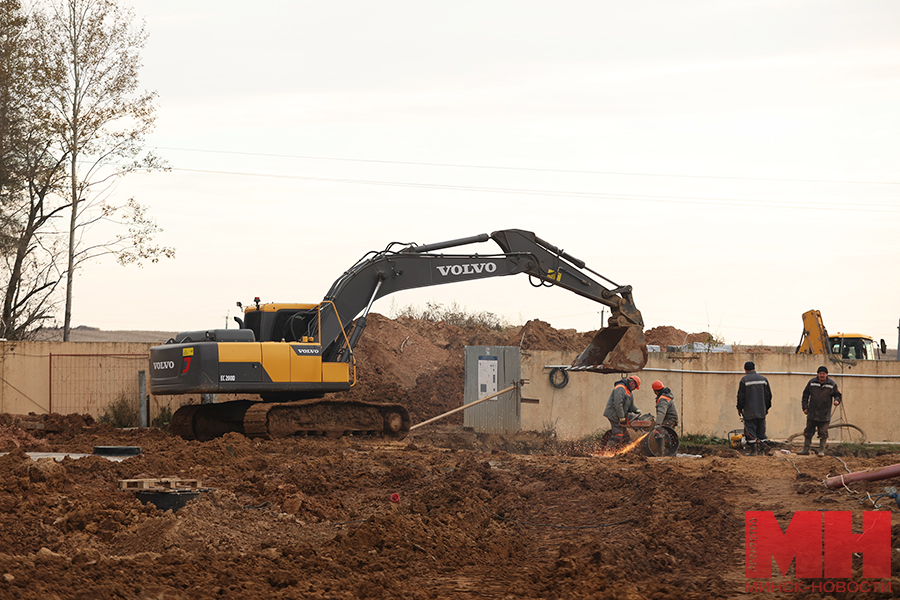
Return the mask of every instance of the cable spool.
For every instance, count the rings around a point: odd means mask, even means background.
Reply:
[[[568,384],[569,378],[568,374],[565,368],[559,367],[555,367],[550,370],[549,377],[551,386],[557,389],[562,389]]]

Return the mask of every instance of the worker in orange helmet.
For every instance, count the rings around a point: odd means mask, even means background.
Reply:
[[[633,418],[641,413],[634,403],[632,391],[639,389],[641,381],[639,376],[633,375],[622,379],[616,383],[610,396],[605,410],[603,414],[610,421],[610,445],[622,445],[628,442],[630,437],[626,428],[629,418]]]
[[[674,399],[674,395],[669,388],[664,385],[660,380],[656,380],[651,385],[652,389],[656,395],[656,424],[675,428],[678,423],[678,415]]]

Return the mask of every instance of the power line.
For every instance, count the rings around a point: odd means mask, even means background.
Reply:
[[[238,176],[313,181],[332,183],[402,187],[493,193],[580,198],[590,199],[627,200],[638,202],[648,202],[736,207],[755,207],[826,211],[881,213],[900,213],[900,206],[892,205],[855,203],[853,208],[824,205],[820,203],[791,201],[785,203],[757,200],[744,200],[729,198],[705,198],[701,197],[612,194],[589,192],[578,192],[516,188],[498,188],[482,186],[463,186],[395,181],[367,180],[254,173],[244,172],[178,168],[172,167],[172,171]],[[871,210],[860,209],[867,206],[875,208]]]
[[[790,178],[774,178],[677,174],[629,172],[521,167],[515,167],[458,163],[444,163],[351,158],[305,155],[245,152],[221,150],[210,150],[155,146],[159,150],[166,150],[203,153],[281,158],[368,163],[451,168],[465,168],[515,171],[606,175],[678,178],[787,182],[889,185],[900,185],[898,181],[834,180]]]

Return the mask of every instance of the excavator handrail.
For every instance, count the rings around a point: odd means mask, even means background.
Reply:
[[[341,332],[346,343],[349,353],[349,365],[352,366],[352,376],[351,387],[355,386],[357,380],[356,376],[357,372],[357,367],[356,356],[350,343],[350,339],[345,330],[340,318],[338,318],[338,321],[341,326]],[[318,308],[324,305],[331,305],[337,316],[338,312],[337,308],[333,301],[324,300],[317,305],[317,310],[321,318],[322,311]]]

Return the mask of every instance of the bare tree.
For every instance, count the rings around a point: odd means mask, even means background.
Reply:
[[[165,168],[161,161],[143,148],[145,135],[152,130],[155,120],[155,92],[139,91],[140,53],[147,39],[142,22],[137,26],[132,9],[120,7],[114,0],[46,0],[47,11],[34,13],[39,76],[48,98],[46,117],[68,160],[68,200],[70,207],[66,277],[66,294],[63,339],[68,341],[71,328],[72,294],[74,273],[79,264],[105,254],[114,254],[121,265],[174,256],[174,249],[152,245],[154,234],[160,230],[143,207],[132,199],[120,204],[110,202],[112,180],[139,169]],[[89,231],[100,221],[117,222],[126,229],[110,239],[90,241]]]
[[[0,0],[0,259],[0,275],[2,279],[2,308],[0,314],[0,337],[8,339],[29,339],[54,315],[57,306],[55,293],[65,272],[60,268],[60,259],[65,257],[53,222],[61,218],[67,205],[52,194],[63,181],[66,154],[54,147],[38,116],[41,99],[34,77],[32,46],[26,19],[22,14],[19,0]]]

